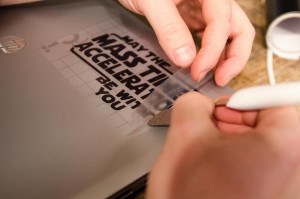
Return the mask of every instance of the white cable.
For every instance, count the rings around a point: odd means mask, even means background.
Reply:
[[[273,54],[272,49],[271,51],[268,47],[267,52],[267,69],[269,82],[271,85],[275,85],[276,83],[274,72],[273,65]]]

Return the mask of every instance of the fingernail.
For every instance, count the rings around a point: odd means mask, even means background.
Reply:
[[[235,75],[227,75],[217,84],[222,87],[229,83],[230,81],[234,76]]]
[[[180,48],[175,51],[174,56],[177,65],[178,65],[183,67],[188,66],[192,63],[196,56],[196,52],[191,46],[187,45]]]
[[[206,69],[206,70],[201,71],[199,74],[198,79],[198,81],[199,83],[210,70]]]

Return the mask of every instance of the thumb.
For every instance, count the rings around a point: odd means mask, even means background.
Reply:
[[[181,67],[187,67],[191,65],[194,60],[196,56],[196,48],[191,34],[187,26],[181,17],[173,0],[163,0],[165,1],[157,0],[143,0],[138,2],[141,11],[146,17],[153,28],[155,32],[161,46],[173,63]]]
[[[212,120],[212,116],[214,108],[214,104],[212,100],[201,94],[197,92],[190,92],[178,98],[175,102],[173,107],[172,118],[171,116],[170,134],[180,134],[176,135],[182,138],[186,137],[189,141],[189,139],[199,142],[199,138],[202,141],[206,141],[207,138],[215,137],[217,130]]]
[[[211,117],[214,107],[214,103],[208,98],[197,92],[191,92],[181,96],[176,100],[172,109],[171,123],[166,142],[161,153],[150,174],[147,190],[147,198],[173,198],[174,187],[175,185],[185,183],[177,179],[185,179],[185,176],[189,176],[189,169],[183,169],[182,166],[186,166],[188,162],[194,164],[201,156],[201,152],[203,148],[203,143],[206,143],[210,137],[216,135],[217,130],[212,121]]]

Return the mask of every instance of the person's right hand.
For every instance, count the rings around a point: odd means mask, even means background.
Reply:
[[[164,148],[151,173],[148,184],[147,195],[149,199],[176,199],[189,198],[214,199],[219,198],[230,199],[300,199],[300,128],[299,115],[294,107],[281,107],[268,109],[260,111],[244,112],[235,111],[224,107],[215,107],[213,101],[198,93],[188,93],[177,99],[174,105],[171,120],[171,124]]]
[[[17,4],[29,3],[33,2],[42,1],[40,0],[0,0],[0,6],[14,5]]]
[[[250,55],[255,34],[255,30],[246,15],[235,0],[117,0],[124,6],[132,11],[145,16],[153,28],[161,46],[172,62],[178,66],[183,67],[187,67],[191,66],[191,76],[196,81],[200,81],[209,71],[214,70],[216,83],[221,86],[225,85],[243,69]],[[201,47],[198,53],[196,49],[190,29],[201,39]]]

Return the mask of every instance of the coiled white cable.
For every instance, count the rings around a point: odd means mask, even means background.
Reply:
[[[273,54],[272,49],[271,51],[268,47],[267,52],[267,57],[266,55],[267,59],[266,63],[267,65],[267,69],[269,82],[271,85],[275,85],[276,83],[274,72],[273,61]]]
[[[300,11],[292,11],[283,14],[274,19],[267,29],[266,37],[267,49],[266,62],[269,81],[270,85],[275,85],[276,83],[274,72],[273,60],[274,54],[282,58],[293,60],[296,60],[300,58],[300,50],[299,46],[300,32]]]

